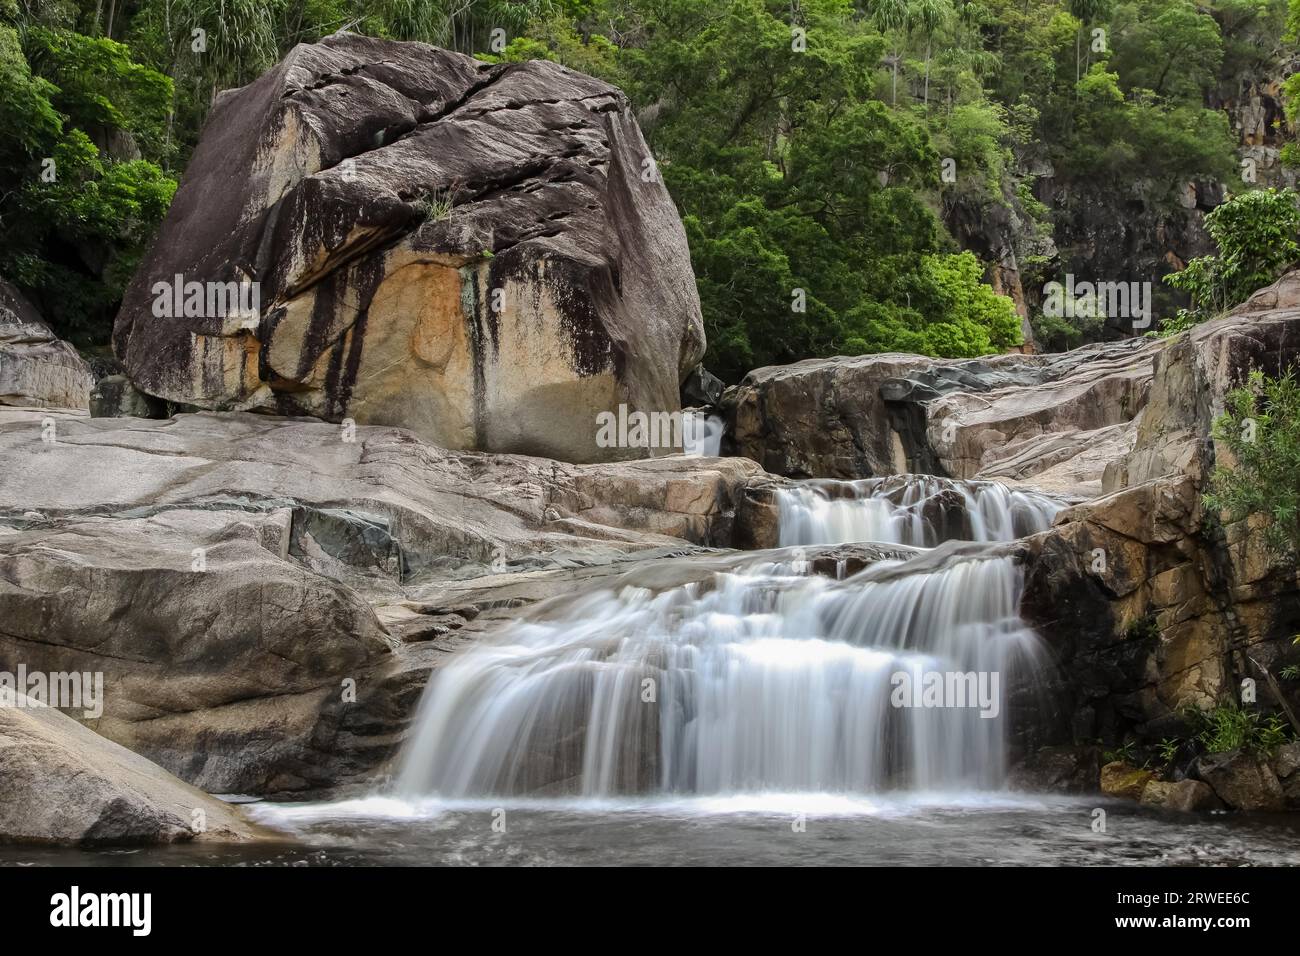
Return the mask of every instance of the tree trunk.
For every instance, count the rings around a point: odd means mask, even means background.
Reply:
[[[931,40],[927,39],[925,66],[924,99],[925,112],[928,114],[929,97],[928,93],[929,89],[929,79],[931,52]]]

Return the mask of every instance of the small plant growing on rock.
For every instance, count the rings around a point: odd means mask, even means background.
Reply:
[[[1292,368],[1280,377],[1271,379],[1258,370],[1252,371],[1245,386],[1227,393],[1224,413],[1214,422],[1213,437],[1227,447],[1236,461],[1235,467],[1217,463],[1211,478],[1211,490],[1203,499],[1208,510],[1222,513],[1226,521],[1237,521],[1258,515],[1269,520],[1262,533],[1265,546],[1274,554],[1293,563],[1300,546],[1300,418],[1300,385]]]
[[[451,191],[434,190],[416,201],[417,208],[421,211],[424,221],[431,222],[443,221],[450,217],[453,207]]]
[[[1145,333],[1146,338],[1168,338],[1190,329],[1199,323],[1203,317],[1194,310],[1179,309],[1175,316],[1161,320],[1159,328]]]
[[[1125,630],[1125,639],[1131,641],[1141,641],[1159,638],[1160,633],[1159,626],[1155,615],[1149,614],[1132,622]]]
[[[1208,711],[1195,713],[1192,718],[1200,728],[1196,738],[1208,753],[1220,753],[1244,749],[1266,756],[1288,741],[1288,729],[1286,723],[1276,715],[1263,716],[1257,712],[1245,710],[1236,706],[1222,705]]]
[[[1128,764],[1136,764],[1136,756],[1135,745],[1133,741],[1126,741],[1114,750],[1103,750],[1103,763],[1110,763],[1118,761]]]

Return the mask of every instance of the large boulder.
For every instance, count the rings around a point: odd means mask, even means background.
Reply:
[[[88,365],[73,346],[57,338],[43,322],[30,302],[11,284],[0,279],[0,404],[35,407],[50,407],[83,410],[88,408],[93,379]]]
[[[9,691],[0,706],[0,841],[15,842],[81,844],[141,844],[199,840],[252,840],[261,830],[247,822],[237,809],[189,786],[133,752],[98,735],[57,710]]]
[[[1208,785],[1198,780],[1185,779],[1175,782],[1152,780],[1147,783],[1140,796],[1140,801],[1143,805],[1185,812],[1199,812],[1223,809],[1223,804]]]
[[[232,512],[174,509],[146,518],[72,520],[30,527],[0,538],[0,662],[6,671],[103,674],[106,695],[94,729],[197,785],[222,793],[297,788],[321,774],[317,766],[347,758],[336,745],[336,726],[347,710],[346,680],[362,688],[391,652],[387,635],[370,606],[351,589],[288,560],[282,539],[289,526],[276,513],[260,516]]]
[[[339,34],[293,49],[283,61],[249,86],[219,96],[166,219],[126,293],[114,332],[114,348],[136,386],[151,396],[206,409],[256,409],[403,426],[447,448],[519,452],[578,462],[644,456],[655,449],[600,446],[596,419],[601,412],[672,412],[680,408],[679,386],[704,351],[703,325],[683,228],[622,92],[550,61],[491,65],[426,45]],[[175,307],[189,282],[205,283],[191,308]],[[233,303],[242,281],[250,294]]]

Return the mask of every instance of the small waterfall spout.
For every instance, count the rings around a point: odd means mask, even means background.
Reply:
[[[1047,529],[1065,502],[1039,492],[1015,490],[994,481],[957,480],[921,475],[901,475],[853,481],[816,480],[777,491],[782,546],[874,541],[930,548],[946,540],[1008,541]]]
[[[698,410],[684,413],[684,455],[714,457],[720,456],[722,440],[725,429],[725,422],[717,415],[708,415]]]

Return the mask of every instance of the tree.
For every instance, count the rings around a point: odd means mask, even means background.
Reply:
[[[117,136],[138,137],[145,147],[162,127],[171,89],[169,80],[133,61],[127,48],[114,41],[31,25],[25,31],[31,62],[16,29],[0,24],[0,125],[6,132],[0,140],[0,221],[0,274],[35,294],[47,318],[63,335],[83,344],[102,339],[125,284],[143,247],[166,211],[176,183],[148,159],[119,160],[94,144]]]
[[[1218,25],[1209,13],[1200,11],[1191,0],[1142,0],[1117,9],[1112,33],[1114,52],[1109,64],[1121,77],[1124,90],[1147,89],[1159,97],[1170,96],[1182,99],[1198,99],[1215,85],[1223,59],[1223,45]]]
[[[1079,26],[1076,32],[1075,50],[1076,54],[1076,82],[1082,77],[1081,63],[1080,40],[1082,33],[1094,22],[1107,15],[1110,5],[1110,0],[1069,0],[1068,6],[1070,12],[1079,22]]]
[[[929,107],[930,66],[934,34],[951,18],[953,10],[949,0],[914,0],[912,11],[912,18],[925,40],[925,73],[923,103],[928,113]]]
[[[892,34],[896,36],[907,29],[911,15],[907,0],[869,0],[868,9],[871,21],[882,34]],[[900,55],[896,46],[890,58],[893,77],[892,84],[892,105],[897,105],[897,80]]]
[[[1230,454],[1230,459],[1217,462],[1211,477],[1211,490],[1205,497],[1206,508],[1221,513],[1226,521],[1242,521],[1258,515],[1267,521],[1262,538],[1267,548],[1293,565],[1300,550],[1300,386],[1291,368],[1277,378],[1268,378],[1259,369],[1251,372],[1246,385],[1227,394],[1224,413],[1214,422],[1213,436]]]

